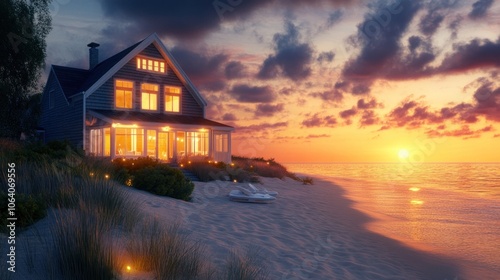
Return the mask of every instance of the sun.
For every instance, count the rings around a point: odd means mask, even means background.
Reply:
[[[400,149],[398,153],[399,158],[402,159],[406,159],[409,157],[409,153],[408,150],[404,149]]]

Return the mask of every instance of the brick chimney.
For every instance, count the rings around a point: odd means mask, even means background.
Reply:
[[[92,70],[99,62],[98,51],[97,47],[101,46],[100,45],[94,42],[92,42],[87,45],[90,49],[89,50],[89,69]]]

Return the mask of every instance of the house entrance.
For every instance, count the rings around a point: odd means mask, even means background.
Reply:
[[[172,161],[174,154],[174,145],[175,133],[173,132],[159,132],[158,135],[158,156],[160,160],[171,161]]]

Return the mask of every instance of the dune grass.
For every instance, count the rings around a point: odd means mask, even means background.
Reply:
[[[123,272],[127,257],[138,270],[151,271],[157,279],[222,279],[227,280],[266,279],[267,271],[258,265],[257,259],[250,254],[241,256],[232,252],[225,268],[221,269],[213,268],[210,258],[205,254],[205,247],[198,242],[194,242],[186,235],[181,233],[178,226],[163,227],[153,219],[144,219],[141,215],[137,203],[131,200],[113,179],[121,181],[131,174],[121,172],[108,160],[85,157],[64,145],[53,144],[53,147],[35,146],[27,149],[17,142],[0,140],[0,158],[1,174],[5,179],[7,162],[16,162],[17,189],[16,194],[37,199],[33,209],[39,206],[45,210],[51,207],[55,212],[56,222],[51,231],[52,250],[47,251],[45,258],[40,261],[38,249],[30,246],[35,243],[47,243],[26,239],[23,245],[28,248],[24,263],[30,273],[39,273],[36,269],[37,263],[44,262],[46,279],[118,279]],[[237,172],[237,167],[230,165],[224,165],[229,176],[243,180],[254,174],[249,171]],[[116,231],[126,236],[125,252],[116,248]],[[11,275],[2,263],[0,274],[0,279],[10,279]],[[30,212],[27,226],[43,216],[35,215]],[[6,191],[6,185],[0,181],[0,191]],[[34,204],[32,198],[29,203],[24,205]]]
[[[205,276],[208,275],[208,265],[204,256],[204,247],[199,243],[190,241],[188,236],[180,234],[178,225],[172,225],[164,228],[155,219],[149,219],[145,223],[141,224],[140,228],[132,235],[127,244],[127,251],[133,261],[133,267],[142,271],[153,271],[154,275],[157,279],[164,279],[168,280],[172,279],[194,279],[206,279]]]
[[[72,211],[64,214],[59,217],[53,233],[55,237],[55,245],[53,259],[58,265],[62,279],[74,279],[78,280],[93,279],[115,279],[117,276],[115,267],[116,263],[113,258],[112,249],[106,240],[108,232],[100,226],[108,227],[95,213],[89,209],[81,209],[78,211]]]
[[[222,279],[227,280],[253,280],[255,279],[264,280],[268,279],[269,271],[265,263],[265,259],[261,255],[260,251],[249,248],[245,254],[238,253],[234,251],[231,252],[226,262],[225,270],[223,274]]]

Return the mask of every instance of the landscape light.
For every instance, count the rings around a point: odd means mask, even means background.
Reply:
[[[127,266],[126,268],[129,273],[131,270],[131,266],[127,265]]]
[[[107,174],[105,174],[105,178],[108,179],[109,179],[109,175]]]

